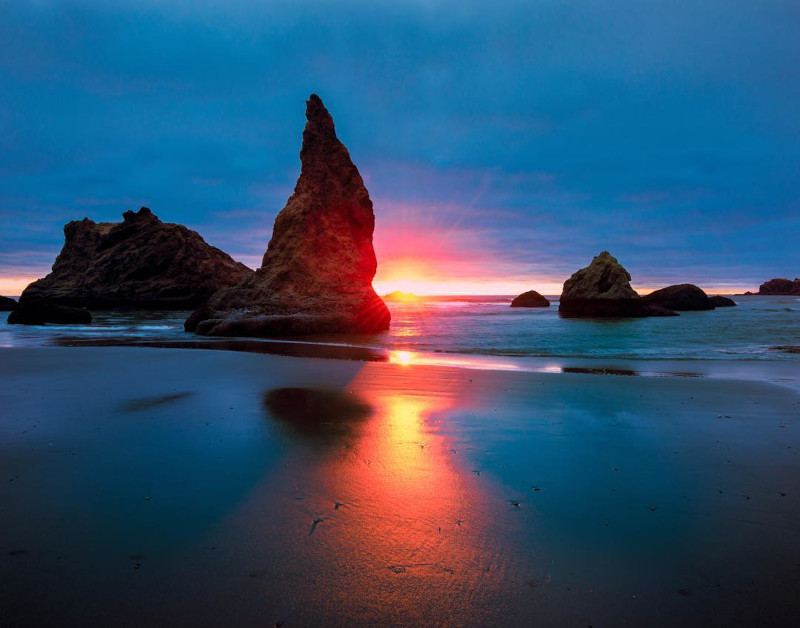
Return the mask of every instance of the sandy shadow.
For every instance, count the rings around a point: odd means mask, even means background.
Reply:
[[[121,405],[123,410],[132,411],[148,410],[154,407],[171,403],[193,395],[194,393],[190,391],[152,397],[146,397],[133,400],[127,402]]]

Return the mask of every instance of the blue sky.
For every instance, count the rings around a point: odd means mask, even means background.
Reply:
[[[800,274],[800,2],[609,0],[479,2],[155,2],[39,0],[0,3],[0,288],[5,290],[46,273],[62,243],[62,224],[73,219],[118,220],[122,211],[148,204],[164,221],[185,223],[242,262],[258,265],[276,217],[296,181],[305,100],[312,91],[321,95],[369,188],[375,208],[380,287],[403,287],[405,275],[452,287],[504,293],[531,286],[550,292],[604,248],[616,255],[642,288],[687,281],[712,289],[752,287],[771,277]]]

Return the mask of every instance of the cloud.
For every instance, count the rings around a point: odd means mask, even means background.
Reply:
[[[0,4],[0,252],[0,276],[19,271],[16,263],[45,269],[60,248],[62,223],[72,219],[118,220],[122,211],[147,204],[164,220],[185,223],[238,259],[259,262],[275,216],[291,193],[298,171],[304,99],[313,91],[322,95],[376,202],[378,253],[385,264],[395,263],[422,238],[438,276],[472,275],[483,280],[563,278],[607,247],[645,283],[692,279],[753,285],[775,274],[796,275],[800,198],[800,9],[792,2],[755,3],[738,0],[695,2],[589,1],[498,2],[490,12],[480,2],[334,3],[88,1]]]

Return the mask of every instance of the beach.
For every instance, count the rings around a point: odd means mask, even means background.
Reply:
[[[0,599],[4,626],[302,626],[339,625],[478,626],[790,626],[800,611],[794,587],[800,576],[800,396],[787,361],[771,373],[709,361],[676,369],[597,360],[591,365],[522,371],[419,364],[412,359],[388,362],[295,357],[227,351],[125,347],[24,347],[0,349],[2,420],[0,424],[0,570],[3,584]]]

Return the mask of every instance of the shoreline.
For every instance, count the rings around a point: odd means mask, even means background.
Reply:
[[[654,377],[467,369],[442,366],[126,346],[17,348],[0,351],[4,409],[0,430],[1,571],[7,584],[0,596],[9,626],[196,625],[463,625],[564,627],[578,625],[719,626],[740,623],[783,627],[800,609],[793,592],[800,560],[799,392],[773,382],[709,377]]]
[[[722,360],[718,359],[644,359],[593,357],[547,356],[512,356],[395,350],[372,347],[298,340],[262,339],[209,339],[199,340],[66,339],[55,342],[52,348],[129,347],[239,352],[300,358],[314,358],[366,362],[392,363],[406,365],[448,367],[475,370],[562,374],[586,374],[642,377],[713,378],[731,380],[758,381],[774,383],[800,392],[800,370],[793,359]],[[0,347],[0,352],[11,348]]]

